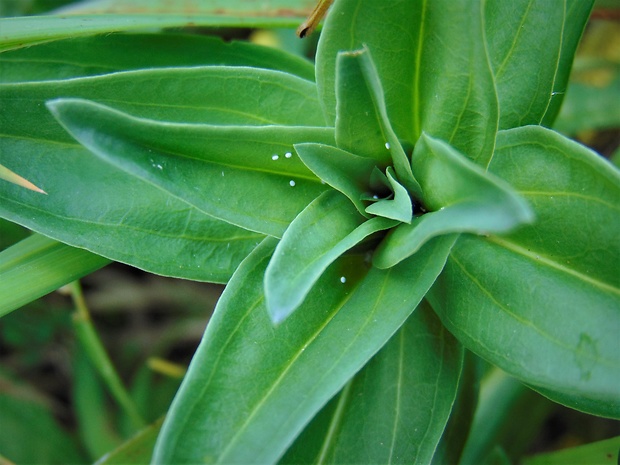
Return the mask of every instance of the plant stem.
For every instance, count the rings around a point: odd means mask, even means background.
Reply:
[[[77,337],[84,351],[116,401],[128,417],[135,428],[140,429],[146,424],[133,401],[125,388],[106,351],[92,323],[79,281],[74,281],[69,286],[75,306],[75,311],[73,317],[73,322]]]

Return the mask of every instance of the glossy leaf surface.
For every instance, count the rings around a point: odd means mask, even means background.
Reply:
[[[430,463],[451,411],[455,397],[463,361],[463,349],[441,324],[428,305],[422,303],[384,347],[345,388],[325,413],[321,412],[317,418],[324,424],[315,431],[311,423],[279,463],[323,463],[327,464],[360,463],[424,464]]]
[[[15,169],[38,182],[50,194],[45,196],[8,184],[0,187],[0,216],[74,246],[90,250],[100,255],[160,274],[216,282],[226,282],[238,264],[262,239],[262,235],[237,228],[217,220],[143,182],[129,176],[92,156],[88,151],[74,144],[60,144],[55,142],[21,140],[16,138],[0,138],[0,145],[6,158]]]
[[[256,249],[240,267],[224,293],[166,420],[156,451],[155,460],[164,463],[194,463],[199,460],[221,463],[273,463],[279,458],[310,419],[388,340],[414,309],[443,266],[443,260],[454,241],[441,239],[432,243],[400,266],[384,271],[366,267],[362,257],[344,257],[333,264],[323,275],[302,306],[279,326],[273,327],[265,308],[263,289],[263,275],[275,246],[275,240],[269,240]],[[344,284],[339,280],[343,275],[347,278]]]
[[[92,98],[146,117],[169,121],[208,121],[232,124],[260,124],[277,121],[288,124],[298,120],[298,114],[278,105],[267,107],[256,101],[260,86],[278,101],[295,102],[297,93],[307,119],[313,112],[322,121],[313,83],[283,74],[272,74],[276,81],[263,76],[260,82],[254,80],[255,72],[245,78],[243,68],[230,67],[227,71],[202,68],[136,71],[81,79],[0,85],[0,126],[2,134],[0,145],[4,165],[50,192],[49,196],[34,195],[4,183],[0,185],[0,215],[69,244],[91,250],[101,255],[161,274],[225,283],[241,260],[264,237],[216,220],[181,201],[98,160],[76,144],[45,107],[44,102],[59,95]],[[224,82],[239,98],[238,107],[229,99],[222,98],[221,88]],[[296,82],[291,88],[278,78],[283,76]]]
[[[72,139],[64,131],[60,133],[58,124],[42,103],[61,97],[73,97],[93,100],[136,116],[169,122],[221,124],[323,126],[324,121],[316,94],[316,87],[312,82],[284,73],[268,70],[254,69],[231,66],[140,70],[114,73],[108,75],[53,81],[0,84],[0,100],[4,110],[0,115],[2,134],[41,139],[51,139],[65,142]],[[34,135],[22,117],[35,121],[38,129]]]
[[[254,127],[234,126],[188,125],[163,123],[137,118],[85,100],[65,100],[52,101],[48,106],[57,118],[78,141],[99,157],[135,177],[152,184],[208,214],[243,228],[279,237],[285,228],[302,209],[325,189],[299,159],[284,156],[293,150],[293,144],[300,140],[330,141],[333,137],[332,129],[316,128],[269,126]]]
[[[485,24],[490,60],[493,68],[500,104],[500,130],[531,124],[550,124],[555,119],[566,90],[573,57],[593,4],[593,0],[567,0],[556,3],[552,2],[528,0],[520,0],[511,2],[485,2]]]
[[[346,197],[335,191],[327,191],[319,196],[295,218],[284,234],[265,273],[265,294],[268,311],[274,323],[279,323],[287,317],[299,306],[328,266],[344,253],[373,233],[393,226],[394,222],[381,217],[368,220],[359,214],[355,208]],[[346,276],[341,276],[341,283],[346,283]]]
[[[491,69],[486,54],[482,20],[483,2],[464,0],[449,0],[419,1],[396,0],[389,3],[354,0],[335,2],[325,23],[317,54],[317,82],[324,110],[330,122],[335,121],[335,59],[338,52],[357,50],[366,45],[372,55],[380,80],[384,87],[387,112],[398,138],[411,142],[416,141],[424,130],[431,135],[445,140],[479,164],[486,166],[492,154],[497,124],[497,102]]]
[[[591,413],[619,418],[618,382],[620,375],[620,364],[617,335],[620,330],[620,276],[617,269],[620,258],[619,228],[620,176],[617,170],[588,150],[550,131],[537,127],[526,127],[500,133],[497,151],[490,170],[510,182],[534,208],[537,222],[505,237],[478,238],[462,236],[452,251],[444,271],[429,295],[433,306],[449,329],[468,347],[491,362],[555,400]]]

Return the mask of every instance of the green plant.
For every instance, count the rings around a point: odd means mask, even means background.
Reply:
[[[476,449],[476,428],[470,433],[481,370],[478,356],[552,400],[594,415],[620,419],[620,302],[619,243],[620,174],[595,153],[548,128],[559,113],[575,50],[593,4],[589,1],[401,1],[336,0],[320,35],[315,66],[290,54],[241,43],[225,44],[217,39],[169,34],[131,34],[64,39],[78,21],[53,38],[54,18],[20,18],[3,23],[3,81],[0,85],[2,164],[45,191],[47,196],[4,182],[0,186],[0,215],[64,244],[35,236],[7,250],[0,268],[5,312],[114,259],[158,274],[228,284],[163,425],[153,456],[154,463],[411,463],[475,463],[490,455],[492,444]],[[19,265],[34,258],[59,272],[40,276],[35,292]],[[125,28],[118,17],[100,17],[90,25],[94,33]],[[139,26],[184,25],[185,18],[144,16]],[[72,255],[70,264],[60,268],[46,254],[50,243]],[[50,28],[24,34],[23,27],[37,22]],[[192,23],[214,25],[218,18],[197,16]],[[255,18],[254,25],[273,25],[280,20]],[[17,47],[29,43],[47,41],[27,49]]]

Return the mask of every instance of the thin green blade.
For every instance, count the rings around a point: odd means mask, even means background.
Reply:
[[[74,248],[41,235],[36,234],[0,252],[0,316],[10,312],[108,264],[109,260],[82,249]]]

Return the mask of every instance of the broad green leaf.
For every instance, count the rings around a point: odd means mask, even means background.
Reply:
[[[300,309],[275,328],[265,308],[263,289],[263,276],[277,241],[268,239],[248,257],[239,268],[221,298],[187,374],[166,419],[156,447],[154,461],[158,463],[194,463],[198,461],[217,463],[248,463],[267,464],[276,462],[311,418],[387,341],[415,308],[443,265],[443,260],[454,241],[441,238],[399,266],[385,271],[366,267],[363,257],[345,256],[338,260],[324,273]]]
[[[392,199],[382,199],[370,205],[365,209],[366,213],[406,223],[410,223],[412,219],[413,208],[409,194],[405,188],[397,181],[391,167],[388,167],[386,173],[387,178],[394,195]]]
[[[76,441],[56,419],[53,410],[53,402],[31,388],[2,376],[0,380],[2,387],[0,394],[0,429],[3,433],[0,437],[1,463],[35,464],[84,463],[85,458]],[[12,461],[4,462],[2,457]]]
[[[570,463],[588,463],[604,465],[616,465],[620,459],[620,436],[592,443],[542,454],[536,455],[526,458],[521,462],[525,465],[562,465]]]
[[[271,69],[286,72],[310,80],[314,80],[314,68],[310,62],[290,54],[272,48],[259,46],[244,42],[225,42],[219,38],[195,35],[166,33],[168,34],[117,34],[65,39],[0,53],[0,82],[19,82],[64,79],[100,75],[120,71],[151,68],[217,65],[222,66],[248,66]]]
[[[0,317],[36,299],[94,271],[108,264],[109,260],[82,249],[71,247],[40,235],[34,235],[0,252]]]
[[[337,399],[338,406],[330,412],[329,427],[320,431],[313,431],[313,424],[309,425],[280,463],[320,463],[331,464],[354,463],[426,464],[430,463],[451,411],[456,394],[463,361],[463,349],[441,324],[428,305],[423,303],[382,349],[346,387]],[[321,436],[322,441],[307,436],[314,433]],[[318,449],[307,445],[318,444]]]
[[[620,374],[617,345],[617,335],[620,328],[618,309],[619,293],[615,288],[603,286],[572,270],[558,267],[554,260],[509,243],[461,236],[429,298],[448,328],[469,348],[554,400],[574,408],[594,414],[616,418],[620,418],[620,406],[618,402],[618,381]],[[475,309],[477,318],[471,318]]]
[[[102,162],[75,143],[67,144],[42,140],[36,141],[18,138],[0,137],[0,152],[9,165],[42,187],[49,195],[41,195],[7,183],[0,184],[0,216],[73,246],[159,274],[213,282],[226,282],[238,264],[263,238],[262,234],[252,233],[214,219],[183,202]]]
[[[394,226],[394,222],[381,218],[367,220],[360,214],[346,197],[336,191],[326,191],[306,207],[293,221],[287,229],[276,249],[265,274],[265,295],[267,307],[273,323],[280,323],[299,307],[313,286],[327,267],[345,252],[353,247],[375,232]],[[346,282],[346,277],[341,277],[342,283]]]
[[[597,282],[603,286],[620,287],[620,277],[616,266],[620,261],[620,243],[617,239],[620,228],[620,171],[592,151],[552,131],[534,126],[500,132],[498,139],[498,157],[489,168],[492,172],[505,180],[524,197],[535,210],[537,221],[516,231],[505,240],[528,249],[533,253],[543,253],[567,270],[573,270],[583,277],[590,277],[593,285]]]
[[[531,124],[551,124],[556,116],[565,93],[574,54],[595,0],[566,0],[555,2],[528,0],[519,0],[508,2],[486,1],[484,19],[490,60],[493,68],[500,106],[500,130]]]
[[[533,215],[529,206],[507,183],[482,169],[460,154],[446,143],[423,134],[415,147],[412,159],[412,164],[422,187],[424,208],[431,211],[415,218],[410,225],[400,225],[391,232],[378,249],[373,262],[377,266],[384,268],[391,266],[416,252],[428,239],[443,234],[466,232],[478,234],[504,233],[522,224],[533,221]]]
[[[583,147],[541,127],[525,127],[500,133],[497,150],[490,170],[510,183],[533,207],[537,221],[507,236],[483,238],[462,236],[453,249],[444,271],[429,294],[431,303],[449,329],[470,349],[551,398],[577,409],[604,416],[620,418],[618,389],[620,374],[620,355],[617,336],[620,332],[620,240],[620,174],[610,164]]]
[[[423,182],[423,201],[426,209],[433,211],[459,203],[466,202],[481,202],[493,196],[498,205],[488,205],[495,208],[492,216],[484,219],[485,225],[479,225],[480,230],[485,232],[509,230],[518,224],[532,220],[532,214],[526,203],[518,197],[507,183],[473,163],[444,141],[423,134],[415,147],[412,157],[412,165]],[[502,208],[510,210],[506,213],[502,212]]]
[[[86,248],[98,254],[160,274],[209,281],[226,282],[240,261],[264,237],[218,221],[183,202],[98,160],[76,144],[45,107],[45,101],[59,96],[92,98],[145,117],[170,121],[195,122],[209,121],[230,124],[263,124],[278,121],[288,125],[300,120],[298,111],[291,111],[279,103],[283,101],[305,108],[303,123],[314,114],[323,121],[313,83],[281,73],[250,71],[237,67],[209,68],[146,70],[73,80],[0,85],[0,152],[6,165],[48,192],[48,196],[34,195],[5,183],[0,183],[0,215],[34,230],[74,246]],[[223,85],[238,101],[221,99]],[[261,87],[269,98],[260,99]],[[275,105],[262,106],[273,98]]]
[[[327,142],[333,141],[333,130],[328,128],[287,127],[283,126],[225,126],[174,124],[136,118],[90,101],[71,99],[62,99],[48,103],[49,108],[68,131],[83,145],[99,157],[135,177],[156,186],[211,216],[243,228],[279,237],[287,226],[304,207],[326,189],[297,157],[292,158],[293,144],[300,140]]]
[[[182,123],[201,123],[218,124],[323,126],[324,122],[316,93],[316,86],[311,82],[282,72],[230,66],[210,66],[206,67],[137,70],[92,77],[52,81],[0,84],[0,104],[4,110],[0,114],[0,131],[2,135],[12,135],[30,139],[56,140],[62,142],[72,141],[71,137],[62,130],[44,105],[45,101],[62,97],[78,97],[96,101],[136,116],[158,120]]]
[[[409,142],[416,141],[423,131],[444,140],[483,166],[487,166],[493,151],[497,122],[497,102],[492,73],[486,54],[482,19],[484,2],[467,0],[394,0],[389,3],[353,0],[335,2],[325,22],[317,53],[317,84],[328,122],[334,122],[336,109],[335,80],[336,57],[338,52],[358,50],[366,46],[372,55],[384,91],[387,114],[398,137]]]
[[[329,145],[314,143],[304,143],[293,145],[296,151],[303,162],[314,174],[327,184],[346,195],[362,215],[368,216],[365,211],[367,205],[362,200],[363,196],[370,195],[370,183],[371,175],[377,164],[375,159],[359,156]]]
[[[84,9],[85,4],[79,4],[60,15],[7,18],[0,20],[0,50],[24,47],[32,44],[59,39],[123,31],[134,31],[171,28],[204,26],[213,27],[295,27],[305,18],[313,4],[312,0],[293,1],[289,0],[271,0],[268,8],[263,4],[254,2],[223,0],[211,0],[206,3],[193,4],[188,8],[187,4],[172,3],[166,0],[121,2],[110,2],[105,0],[101,2],[92,2]]]

